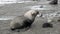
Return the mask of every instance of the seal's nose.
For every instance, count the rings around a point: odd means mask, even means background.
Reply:
[[[39,12],[36,13],[39,14]]]

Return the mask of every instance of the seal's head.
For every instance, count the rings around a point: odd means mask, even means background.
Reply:
[[[30,10],[24,14],[24,16],[30,19],[36,19],[34,18],[38,15],[36,14],[39,14],[39,11],[37,10]]]

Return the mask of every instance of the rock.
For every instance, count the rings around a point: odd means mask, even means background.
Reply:
[[[58,4],[58,0],[54,0],[49,3],[49,4],[53,5],[57,5]]]
[[[52,28],[54,26],[50,23],[45,23],[41,26],[44,28]]]

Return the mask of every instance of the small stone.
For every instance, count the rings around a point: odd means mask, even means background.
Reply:
[[[53,21],[49,19],[47,22],[49,22],[49,23]]]
[[[43,5],[41,5],[40,8],[43,8]]]
[[[57,21],[60,22],[60,19]]]
[[[49,3],[49,4],[53,5],[57,5],[58,4],[58,0],[54,0]]]
[[[50,23],[45,23],[41,26],[44,28],[52,28],[54,26]]]

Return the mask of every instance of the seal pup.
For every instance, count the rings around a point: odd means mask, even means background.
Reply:
[[[31,26],[31,25],[34,21],[36,16],[37,16],[38,13],[39,15],[39,11],[35,10],[31,10],[27,11],[23,16],[18,16],[13,19],[10,24],[10,26],[11,30],[22,29],[26,28]]]

